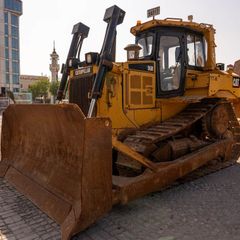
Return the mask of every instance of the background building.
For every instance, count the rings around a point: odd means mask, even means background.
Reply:
[[[20,69],[19,46],[19,18],[22,14],[22,0],[0,0],[0,90],[3,94],[6,90],[10,90],[14,92],[19,92],[20,88],[19,75],[20,77]]]
[[[234,69],[233,69],[235,73],[238,73],[236,74],[240,75],[240,59],[238,60],[234,63]]]
[[[48,80],[48,77],[47,76],[43,76],[27,75],[20,75],[20,88],[21,92],[28,92],[29,90],[29,86],[37,82],[37,81],[44,80]]]

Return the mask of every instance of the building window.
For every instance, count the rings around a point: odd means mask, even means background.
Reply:
[[[13,91],[14,93],[19,92],[19,88],[13,88]]]
[[[12,53],[12,59],[18,61],[19,59],[19,54],[18,50],[14,50],[13,48]]]
[[[8,72],[9,72],[9,60],[6,59],[5,62],[5,71]]]
[[[8,83],[9,85],[10,81],[9,73],[6,73],[5,76],[5,81],[7,85]]]
[[[12,38],[12,48],[19,49],[18,43],[19,45],[18,39],[14,38]]]
[[[4,23],[7,24],[8,22],[8,13],[6,11],[4,14]]]
[[[5,36],[5,47],[8,47],[9,45],[8,40],[8,36]]]
[[[8,35],[9,33],[8,28],[8,24],[5,24],[4,29],[5,27],[5,35]]]
[[[12,26],[11,29],[12,36],[16,38],[19,38],[19,35],[18,28],[14,26]]]
[[[9,49],[7,48],[5,48],[5,59],[9,59]]]
[[[19,63],[17,62],[12,62],[12,69],[13,73],[19,74]]]
[[[12,78],[13,76],[13,84],[19,84],[19,75],[17,74],[13,74]]]
[[[4,0],[4,7],[7,9],[17,12],[22,13],[22,2],[17,0]]]
[[[11,14],[11,25],[15,26],[19,26],[18,18],[19,17],[13,14]]]

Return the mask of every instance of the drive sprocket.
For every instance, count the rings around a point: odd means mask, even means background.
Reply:
[[[202,123],[203,129],[205,136],[212,138],[215,138],[220,139],[224,138],[230,128],[230,117],[228,112],[228,108],[227,104],[220,104],[213,108],[204,118],[203,116]]]

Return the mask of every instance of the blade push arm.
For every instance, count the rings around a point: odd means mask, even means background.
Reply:
[[[123,21],[125,14],[125,12],[121,9],[115,5],[105,10],[105,11],[104,21],[108,23],[102,48],[100,56],[99,67],[99,69],[96,75],[91,94],[91,101],[87,117],[90,118],[92,117],[94,108],[97,100],[101,96],[104,83],[104,79],[107,71],[111,69],[113,58],[115,46],[116,34],[116,29],[117,25],[121,24]]]
[[[57,100],[61,101],[64,97],[64,92],[66,88],[67,81],[71,67],[73,67],[74,63],[76,64],[79,60],[81,48],[83,41],[88,35],[89,31],[89,27],[80,22],[73,26],[72,34],[73,34],[72,40],[68,54],[66,62],[63,66],[62,72],[62,76],[60,84],[57,95]]]

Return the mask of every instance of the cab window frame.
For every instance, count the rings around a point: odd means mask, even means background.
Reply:
[[[186,65],[187,69],[194,70],[204,71],[202,70],[205,68],[207,61],[207,52],[206,54],[207,45],[206,47],[207,42],[202,33],[193,31],[187,31],[185,32],[186,50]],[[202,50],[203,64],[204,62],[203,66],[198,66],[197,63],[197,57],[196,50],[197,52],[196,46],[196,42],[194,39],[194,52],[195,64],[189,64],[189,60],[188,43],[188,39],[187,39],[189,35],[195,36],[194,37],[195,40],[197,36],[201,41]]]

